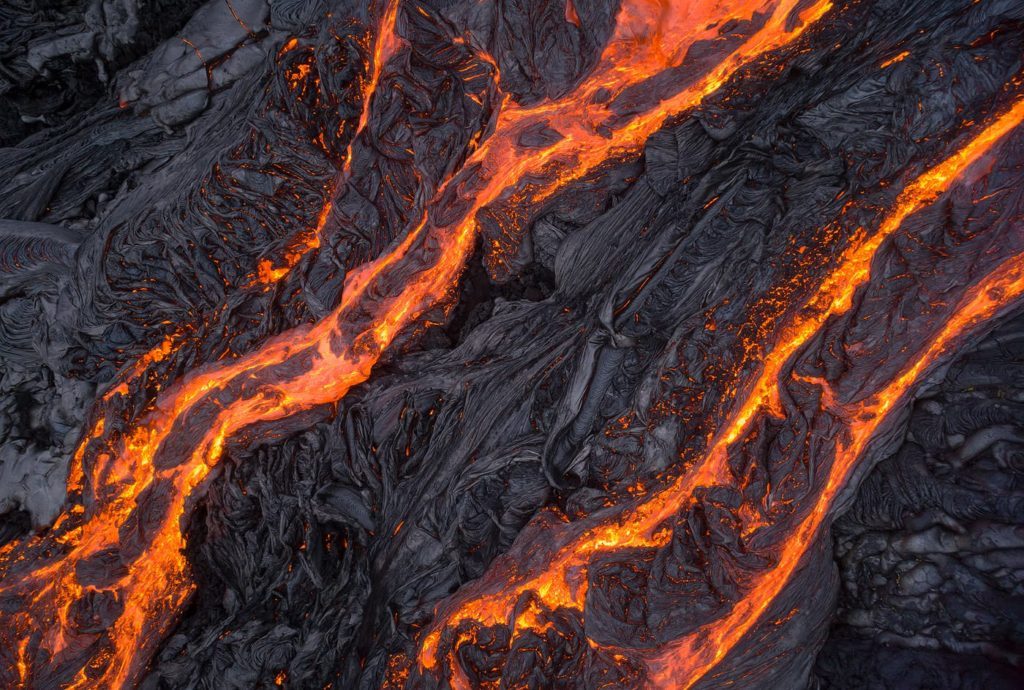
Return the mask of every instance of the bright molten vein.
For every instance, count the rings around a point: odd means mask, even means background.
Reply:
[[[446,659],[450,665],[456,663],[451,655],[439,659],[441,632],[467,622],[482,626],[511,625],[513,635],[525,629],[541,631],[545,625],[528,612],[511,619],[523,594],[532,593],[532,612],[564,608],[582,611],[586,595],[588,565],[596,555],[626,549],[663,546],[671,533],[660,528],[686,505],[697,487],[729,482],[728,448],[746,434],[750,424],[760,410],[778,410],[777,395],[787,363],[815,336],[830,318],[847,312],[858,289],[869,282],[872,261],[881,245],[895,234],[907,217],[936,200],[963,172],[1024,120],[1024,100],[1020,100],[952,155],[910,183],[897,198],[894,206],[874,233],[858,232],[834,269],[818,287],[806,304],[783,326],[755,381],[738,400],[705,452],[692,469],[638,505],[624,509],[567,541],[539,572],[512,573],[502,587],[465,597],[458,595],[440,609],[437,619],[424,637],[418,660],[423,668],[432,669]],[[727,616],[670,645],[651,664],[652,680],[664,687],[689,687],[736,644],[785,584],[825,516],[830,503],[842,481],[884,417],[926,368],[942,355],[958,335],[1014,301],[1021,293],[1024,259],[1015,256],[990,275],[909,370],[894,380],[862,409],[851,413],[848,444],[839,449],[826,487],[814,509],[786,541],[778,564],[766,572]],[[452,667],[453,683],[465,684],[460,669]],[[472,636],[458,636],[455,646]]]
[[[528,177],[546,180],[538,195],[548,195],[616,155],[635,151],[670,116],[686,110],[723,84],[740,66],[793,40],[832,6],[827,1],[812,2],[788,31],[785,27],[799,0],[726,0],[665,3],[654,0],[623,1],[616,30],[593,73],[570,96],[523,108],[506,99],[492,134],[438,193],[421,220],[391,252],[349,274],[340,305],[323,321],[284,333],[253,354],[192,373],[158,397],[153,411],[125,437],[105,436],[102,418],[76,453],[76,467],[93,452],[92,487],[95,498],[77,527],[12,546],[0,552],[0,570],[6,573],[0,594],[24,596],[23,607],[3,620],[15,639],[29,640],[18,649],[18,675],[23,686],[37,674],[70,664],[79,671],[71,687],[122,687],[136,682],[160,638],[169,628],[194,589],[183,553],[185,542],[180,526],[187,500],[221,458],[226,440],[254,423],[274,421],[342,398],[352,386],[364,381],[380,355],[399,333],[451,291],[476,238],[476,213]],[[681,63],[694,41],[718,39],[717,29],[735,18],[761,25],[710,71],[676,93],[630,118],[615,114],[611,108],[617,94]],[[75,604],[87,598],[110,601],[113,621],[103,626],[106,634],[80,633],[75,621]],[[116,582],[98,586],[80,580],[80,565],[111,556],[123,565]],[[543,123],[559,131],[559,140],[534,149],[518,144],[523,129]],[[130,526],[123,543],[120,529]],[[445,223],[432,220],[443,212]]]

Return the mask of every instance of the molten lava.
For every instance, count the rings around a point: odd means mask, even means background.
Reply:
[[[538,571],[519,571],[503,561],[500,576],[485,578],[463,589],[449,602],[439,607],[437,618],[423,638],[419,659],[421,669],[431,670],[445,662],[448,676],[455,687],[469,687],[453,653],[461,644],[474,642],[476,630],[493,626],[510,626],[513,639],[525,630],[541,633],[548,624],[538,613],[566,609],[582,612],[587,594],[587,566],[600,554],[638,548],[665,546],[672,534],[665,524],[688,503],[698,488],[729,483],[728,451],[748,433],[756,414],[767,411],[780,415],[779,394],[787,364],[818,335],[829,320],[850,310],[858,290],[870,282],[872,263],[880,247],[896,233],[909,216],[937,199],[965,171],[1024,120],[1024,100],[1019,100],[956,152],[909,184],[898,197],[894,207],[873,233],[863,229],[854,237],[837,266],[781,330],[755,381],[738,397],[729,416],[694,466],[665,488],[645,498],[639,505],[604,513],[596,524],[565,537],[549,535],[552,540],[565,540]],[[783,588],[826,517],[832,500],[888,413],[929,368],[972,328],[1014,303],[1024,289],[1024,256],[1012,257],[973,288],[956,313],[912,364],[866,401],[843,412],[842,418],[848,420],[847,436],[836,449],[827,484],[806,517],[778,548],[775,565],[755,580],[726,616],[675,642],[647,662],[651,680],[661,687],[691,687],[739,641]],[[442,654],[442,634],[449,632],[450,653]],[[529,597],[528,609],[517,614],[525,597]],[[826,389],[824,399],[833,397]]]
[[[532,199],[544,199],[611,158],[636,151],[668,116],[678,115],[724,84],[739,68],[793,40],[828,11],[831,3],[759,0],[676,3],[635,0],[622,3],[616,29],[595,70],[565,98],[524,107],[506,99],[490,134],[434,197],[424,214],[392,251],[348,274],[341,303],[322,321],[284,333],[250,355],[196,371],[164,390],[138,425],[122,438],[101,417],[80,447],[72,473],[72,489],[87,475],[85,508],[75,507],[47,534],[3,549],[1,597],[23,601],[15,614],[4,613],[6,638],[20,640],[14,685],[71,681],[69,687],[122,687],[136,682],[157,643],[171,626],[194,589],[183,552],[182,520],[189,514],[189,500],[221,458],[228,440],[260,422],[272,422],[338,400],[367,377],[383,351],[431,306],[448,298],[473,246],[477,232],[476,213],[530,179]],[[700,40],[722,41],[728,52],[711,70],[686,84],[676,79],[669,94],[663,84],[640,96],[635,88],[680,65],[690,47]],[[398,12],[393,2],[385,16],[365,97],[367,109],[384,60],[395,44],[390,32]],[[283,266],[264,265],[256,280],[281,280],[302,253],[318,246],[315,237],[328,217],[326,207],[310,241],[302,243]],[[133,368],[110,395],[125,392],[124,384],[173,350],[174,341],[165,341]],[[540,146],[522,144],[523,132],[540,124],[555,131],[554,141]],[[739,38],[718,35],[733,20],[750,21],[754,31]],[[101,619],[82,620],[84,610],[104,612]],[[367,125],[365,108],[358,127]]]
[[[389,0],[379,25],[373,36],[373,45],[368,50],[368,62],[364,67],[365,78],[359,86],[363,105],[356,127],[347,147],[342,168],[332,184],[326,191],[326,199],[313,227],[293,238],[283,256],[283,262],[276,266],[269,258],[258,261],[256,273],[243,288],[255,285],[267,289],[285,279],[302,258],[320,246],[320,240],[332,210],[331,194],[345,184],[352,172],[353,147],[369,121],[370,109],[384,66],[400,47],[400,39],[396,34],[399,0]],[[130,386],[142,376],[152,364],[163,361],[178,348],[187,334],[182,330],[166,336],[157,346],[142,355],[119,375],[117,380],[103,396],[106,401],[119,394],[127,394]],[[278,54],[278,58],[297,47],[298,41],[293,38],[284,45]],[[309,76],[310,66],[302,62],[302,80]]]
[[[668,645],[649,664],[652,682],[658,687],[690,688],[730,651],[756,623],[786,585],[829,514],[829,508],[888,414],[920,380],[921,376],[944,357],[953,353],[958,342],[975,328],[1003,312],[1024,294],[1024,255],[1017,255],[1006,260],[974,286],[936,336],[918,356],[886,386],[864,401],[842,410],[842,418],[848,420],[847,432],[838,442],[827,481],[807,514],[782,544],[773,566],[756,578],[741,600],[736,603],[727,615]]]

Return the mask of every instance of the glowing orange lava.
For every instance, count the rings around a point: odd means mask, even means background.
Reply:
[[[866,401],[844,412],[843,418],[847,421],[846,435],[838,444],[827,480],[811,510],[785,539],[774,566],[761,573],[727,615],[664,647],[649,665],[651,679],[656,687],[689,689],[729,652],[758,621],[789,581],[829,514],[830,507],[859,459],[890,411],[902,400],[928,369],[955,350],[955,345],[968,333],[1012,305],[1024,295],[1024,255],[1017,255],[1006,260],[970,290],[953,315],[913,362],[885,387]]]
[[[874,233],[858,232],[837,265],[807,302],[780,331],[774,349],[768,353],[754,383],[737,402],[705,452],[692,469],[638,505],[622,511],[570,539],[538,572],[510,573],[499,589],[456,599],[439,609],[437,618],[424,637],[418,659],[422,668],[434,669],[439,661],[441,633],[467,621],[481,626],[510,625],[513,636],[526,629],[540,630],[535,615],[523,614],[513,620],[512,614],[525,592],[533,596],[533,605],[551,611],[561,608],[582,611],[587,589],[586,568],[597,554],[625,549],[664,546],[671,533],[661,527],[686,504],[697,487],[728,482],[727,450],[746,433],[755,415],[762,410],[777,411],[780,376],[793,356],[816,335],[830,318],[847,312],[858,289],[869,282],[872,261],[881,245],[898,230],[907,217],[937,199],[959,175],[1024,120],[1024,100],[1020,100],[946,160],[924,173],[902,191],[893,208]],[[679,651],[670,652],[655,665],[653,677],[668,687],[691,684],[731,647],[754,621],[737,614],[719,627],[717,622],[701,636],[686,637]],[[978,288],[983,294],[951,322],[929,350],[934,356],[923,359],[913,373],[930,364],[955,336],[989,312],[1013,301],[1022,263],[1018,257],[1001,273],[994,274],[992,286],[1003,288],[1004,299],[989,298],[989,288]],[[836,461],[840,478],[847,471],[881,419],[917,377],[910,372],[892,383],[871,409],[860,411],[870,418],[855,422],[850,430],[856,440]],[[746,604],[746,613],[763,611],[786,576],[772,570]],[[811,536],[821,521],[805,523],[785,548],[783,564],[797,563]],[[466,684],[451,654],[447,660],[456,687]],[[713,660],[700,667],[699,660]]]
[[[366,77],[360,86],[362,107],[355,131],[348,144],[342,169],[327,193],[327,197],[316,224],[308,233],[304,233],[295,239],[284,255],[282,265],[275,267],[266,258],[260,261],[254,282],[270,287],[284,279],[304,256],[320,246],[320,240],[332,208],[330,199],[335,189],[342,187],[352,174],[353,145],[368,124],[373,97],[377,90],[384,66],[400,47],[402,42],[395,32],[400,0],[388,0],[377,30],[367,63],[364,67]]]
[[[543,176],[541,195],[549,194],[623,151],[634,151],[670,116],[686,110],[723,84],[737,69],[754,58],[790,42],[831,7],[829,2],[815,2],[799,13],[802,21],[790,22],[800,0],[760,0],[678,3],[637,0],[623,3],[616,30],[593,74],[566,98],[525,108],[506,101],[492,133],[438,193],[427,212],[390,253],[351,272],[346,278],[342,301],[325,320],[281,334],[253,354],[198,370],[160,393],[152,410],[123,438],[99,421],[76,456],[75,479],[81,476],[81,456],[87,452],[94,460],[90,473],[93,501],[49,533],[3,552],[1,597],[24,597],[19,611],[2,618],[13,639],[26,639],[17,664],[26,681],[62,668],[78,669],[70,688],[121,687],[136,683],[154,648],[194,591],[185,558],[181,519],[188,514],[187,501],[221,459],[228,439],[258,422],[270,422],[341,399],[351,387],[365,380],[379,357],[398,334],[451,292],[476,239],[476,212],[528,177]],[[613,108],[617,95],[679,64],[696,40],[717,39],[717,28],[732,19],[759,19],[764,12],[767,18],[714,68],[693,83],[629,116],[616,115]],[[540,122],[556,124],[561,138],[545,147],[521,146],[522,129]],[[84,633],[77,617],[83,600],[106,602],[102,633]],[[105,570],[110,581],[92,582],[81,575],[94,559],[114,559],[120,567]],[[375,53],[383,56],[391,44],[383,40]]]
[[[364,70],[367,76],[360,85],[362,108],[355,131],[347,147],[342,169],[325,193],[326,198],[313,228],[295,237],[283,254],[280,266],[265,257],[258,262],[256,272],[249,281],[249,285],[261,285],[268,289],[285,279],[304,256],[318,248],[332,209],[331,193],[350,179],[354,144],[368,124],[372,98],[378,88],[384,64],[400,49],[401,41],[395,32],[400,0],[389,0],[375,35],[370,57]],[[173,351],[179,348],[187,332],[179,330],[167,335],[158,345],[142,355],[128,368],[119,375],[117,380],[103,396],[107,400],[116,395],[129,393],[129,385],[146,372],[150,365],[164,360]],[[279,56],[295,48],[299,41],[293,37],[281,49]],[[302,64],[303,71],[295,77],[303,80],[308,76],[310,65]]]

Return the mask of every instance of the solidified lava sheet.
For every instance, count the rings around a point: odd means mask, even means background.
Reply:
[[[527,689],[1008,690],[1024,687],[1024,5],[1012,0],[4,0],[0,15],[0,688],[415,690]]]

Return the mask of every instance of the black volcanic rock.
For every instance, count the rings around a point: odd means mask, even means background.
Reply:
[[[449,688],[458,683],[415,662],[432,625],[476,594],[493,592],[556,560],[558,552],[693,471],[793,319],[851,247],[878,230],[909,184],[960,149],[1023,95],[1024,5],[1012,0],[865,0],[838,4],[796,39],[738,69],[696,107],[672,114],[639,150],[622,151],[548,196],[539,192],[558,166],[532,172],[475,216],[477,236],[459,278],[380,355],[370,376],[333,402],[258,421],[224,440],[223,456],[184,503],[180,521],[194,593],[182,610],[146,630],[149,657],[133,660],[141,688]],[[626,0],[401,0],[385,64],[371,65],[375,35],[390,5],[346,0],[212,0],[207,3],[113,0],[43,6],[20,0],[0,10],[0,291],[0,544],[43,561],[63,552],[78,524],[128,483],[92,474],[191,377],[237,363],[331,317],[362,271],[415,228],[456,222],[493,172],[474,157],[510,108],[570,97],[595,68]],[[583,607],[547,609],[531,591],[516,595],[504,615],[544,622],[520,628],[455,621],[438,635],[440,654],[476,688],[638,687],[662,651],[728,617],[758,578],[778,567],[778,550],[824,489],[835,458],[878,391],[923,352],[980,280],[1024,251],[1024,128],[1017,127],[961,176],[943,183],[874,255],[865,285],[782,366],[775,399],[758,406],[714,477],[697,485],[657,530],[661,542],[597,553],[580,576],[588,589]],[[789,581],[751,620],[752,628],[696,683],[698,688],[1010,688],[1021,675],[1024,422],[1024,320],[1007,303],[1002,322],[971,326],[914,379],[837,493]],[[88,658],[100,674],[133,563],[143,559],[174,496],[174,473],[237,398],[289,399],[284,383],[323,361],[325,352],[305,351],[205,392],[150,459],[160,477],[133,499],[114,543],[75,566],[82,592],[67,611],[77,636],[67,654],[50,660],[44,620],[0,651],[0,680],[18,683],[27,659],[33,688],[62,687]],[[675,64],[635,87],[590,94],[615,117],[579,126],[612,137],[618,124],[692,84],[766,24],[768,13],[692,29],[702,37]],[[27,608],[15,585],[29,566],[5,554],[0,557],[0,623]],[[514,146],[536,152],[575,135],[570,123],[542,120],[519,132]],[[420,256],[367,288],[380,301],[436,270]],[[69,496],[64,487],[74,454],[99,418],[107,425],[83,451],[85,479]],[[327,344],[338,349],[373,314],[350,312]],[[439,242],[429,238],[412,248],[428,258]]]

